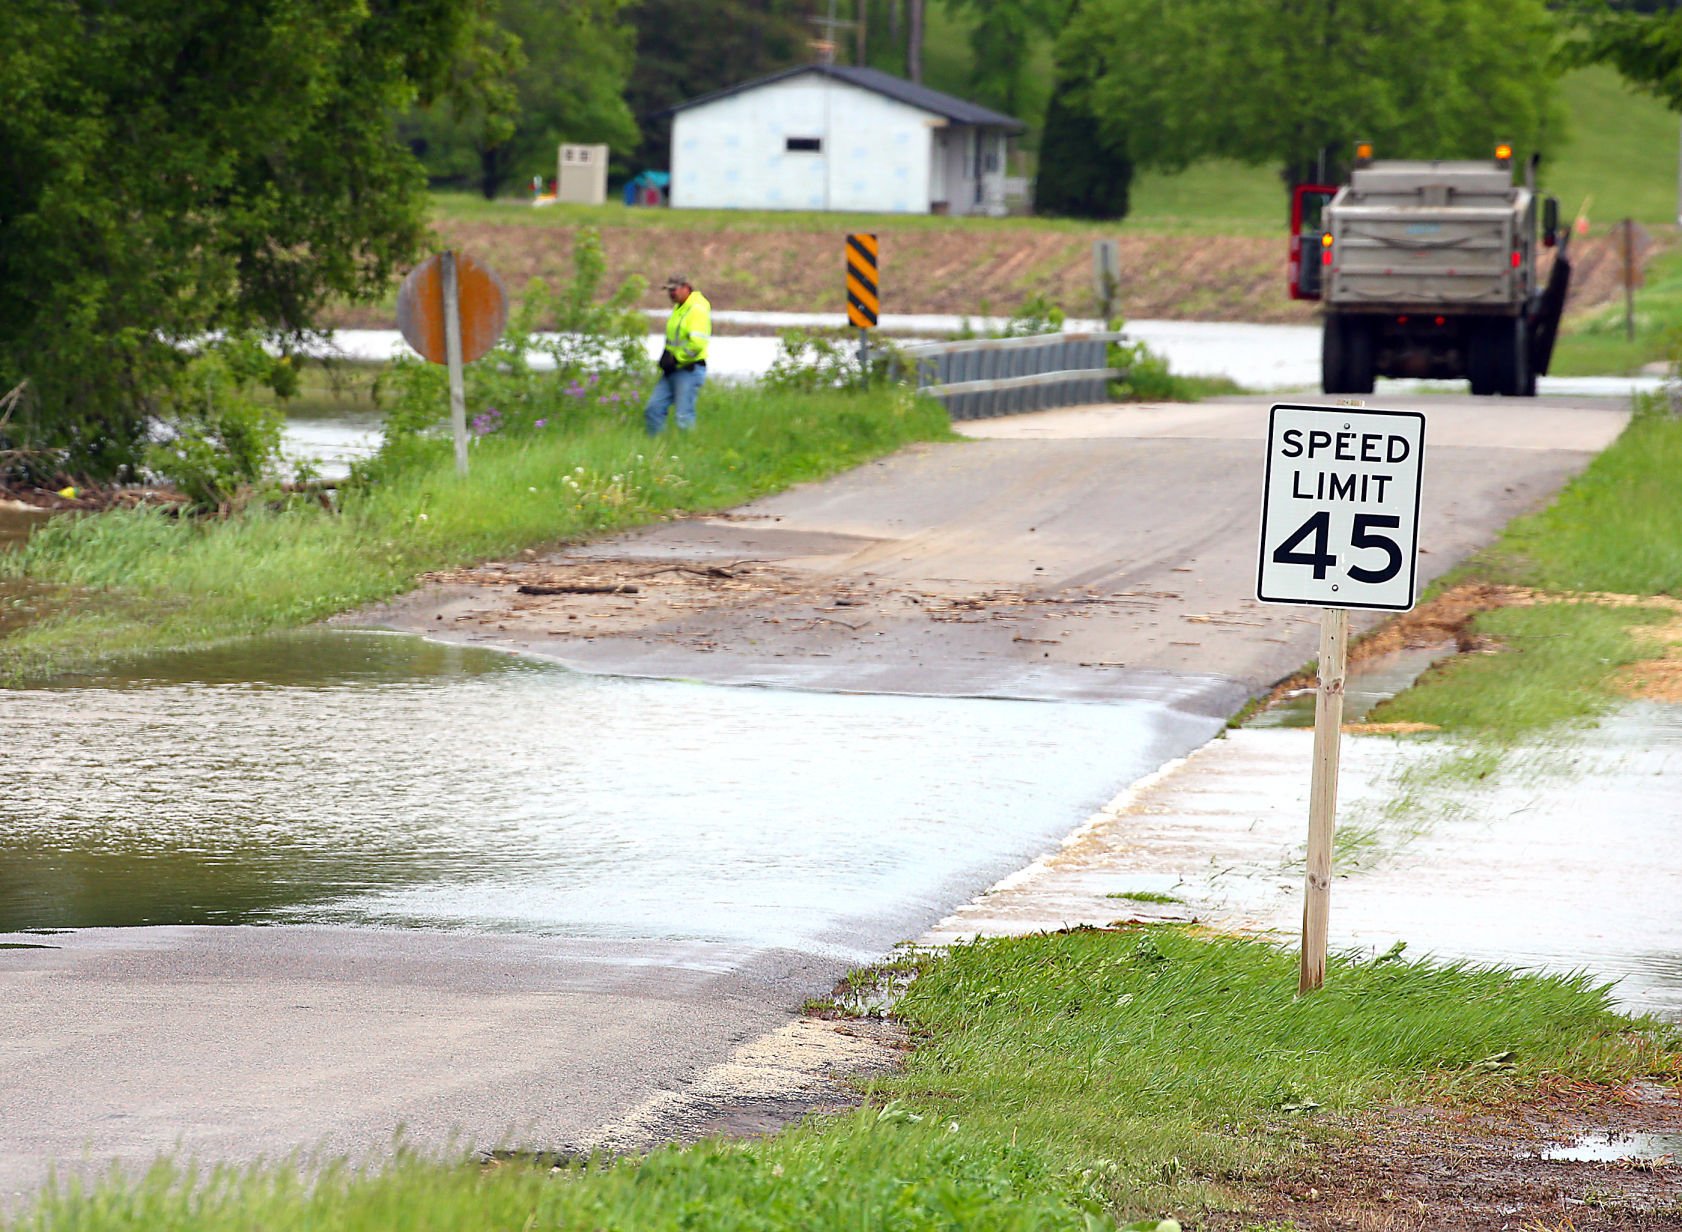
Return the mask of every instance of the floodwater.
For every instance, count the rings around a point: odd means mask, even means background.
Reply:
[[[21,543],[44,519],[45,515],[37,511],[11,507],[4,502],[0,502],[0,551],[4,551]]]
[[[1596,1133],[1584,1135],[1569,1144],[1545,1149],[1539,1153],[1542,1159],[1554,1161],[1606,1163],[1621,1162],[1654,1164],[1674,1162],[1682,1157],[1682,1134],[1634,1132],[1625,1134]]]
[[[1321,374],[1321,334],[1317,326],[1185,321],[1136,320],[1127,322],[1125,333],[1167,359],[1172,370],[1183,375],[1225,377],[1250,390],[1317,391]],[[709,348],[709,379],[752,380],[764,375],[777,355],[778,339],[774,336],[728,334],[715,336]],[[1537,384],[1540,395],[1620,396],[1659,389],[1664,379],[1658,376],[1629,377],[1542,377]],[[385,361],[411,351],[396,330],[344,330],[335,332],[322,354],[366,361]],[[893,323],[912,338],[949,334],[965,325],[962,318],[901,316]],[[1381,379],[1375,397],[1402,392],[1444,391],[1465,394],[1467,383]],[[714,312],[715,322],[774,328],[778,314],[736,313]],[[656,334],[646,341],[651,358],[657,357],[663,341]],[[1069,331],[1096,328],[1097,322],[1072,321],[1064,324]],[[546,357],[533,356],[534,366],[542,366]]]
[[[34,615],[34,598],[38,589],[26,584],[0,578],[0,636],[27,623]],[[0,554],[21,544],[35,528],[46,519],[41,512],[10,506],[0,501]]]
[[[146,663],[124,679],[77,680],[5,694],[7,789],[0,801],[0,931],[176,923],[328,923],[785,946],[854,959],[879,953],[951,903],[1030,859],[1116,790],[1219,726],[1145,704],[1093,705],[818,694],[586,676],[531,660],[397,635],[316,630]]]
[[[348,475],[352,461],[371,456],[379,447],[383,439],[383,415],[380,411],[346,409],[338,412],[313,411],[309,413],[288,411],[283,431],[282,456],[294,466],[307,461],[322,478],[340,479]]]
[[[1245,389],[1317,393],[1320,376],[1320,330],[1313,326],[1141,320],[1127,322],[1127,334],[1167,358],[1173,371],[1185,375],[1229,378]],[[379,418],[372,414],[288,420],[285,450],[289,458],[318,458],[324,476],[343,476],[351,459],[371,453],[379,442]],[[709,354],[709,380],[756,381],[770,368],[778,353],[779,339],[766,335],[725,334],[713,338]],[[413,352],[396,330],[340,330],[319,351],[323,356],[366,362],[384,362]],[[1656,390],[1663,384],[1660,376],[1633,377],[1544,377],[1537,383],[1541,395],[1620,396]],[[1003,319],[905,315],[883,318],[888,330],[913,337],[948,335],[967,326],[978,329],[1002,327]],[[718,311],[714,320],[752,327],[843,326],[838,314],[789,314]],[[1435,392],[1466,393],[1465,382],[1385,380],[1380,381],[1375,396]],[[1064,327],[1073,331],[1100,329],[1100,322],[1071,320]],[[663,341],[652,334],[647,344],[651,358],[657,357]],[[533,366],[541,369],[549,360],[541,354],[532,356]]]
[[[1406,690],[1433,664],[1456,652],[1455,643],[1446,640],[1438,644],[1407,648],[1362,662],[1348,670],[1345,681],[1343,723],[1363,722],[1378,704]],[[1256,714],[1248,723],[1254,727],[1313,727],[1315,720],[1317,689],[1309,687],[1298,691]]]

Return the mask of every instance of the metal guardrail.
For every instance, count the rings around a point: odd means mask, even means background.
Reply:
[[[899,362],[910,365],[918,389],[941,400],[952,419],[974,419],[1105,400],[1108,381],[1126,376],[1125,370],[1107,366],[1108,346],[1124,337],[1118,332],[1091,332],[912,344],[898,349]]]

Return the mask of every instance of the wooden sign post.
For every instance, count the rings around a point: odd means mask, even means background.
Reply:
[[[1261,602],[1314,605],[1322,608],[1299,985],[1299,995],[1321,987],[1325,974],[1339,762],[1350,609],[1407,610],[1414,605],[1424,416],[1417,412],[1366,410],[1358,403],[1342,406],[1274,405],[1270,415],[1257,590]]]
[[[1320,987],[1324,980],[1329,920],[1329,903],[1349,625],[1347,608],[1325,608],[1322,613],[1318,660],[1318,675],[1309,810],[1309,822],[1299,972],[1299,994]]]
[[[448,366],[450,413],[457,473],[467,474],[467,440],[463,366],[487,354],[501,336],[507,321],[507,296],[497,275],[468,256],[451,250],[433,256],[410,272],[399,289],[397,311],[399,328],[407,342],[427,361]]]

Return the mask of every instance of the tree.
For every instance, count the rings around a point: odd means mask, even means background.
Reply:
[[[487,199],[495,197],[512,178],[555,174],[557,148],[562,142],[607,144],[622,155],[637,145],[638,129],[624,96],[635,56],[635,30],[622,17],[631,0],[501,0],[495,16],[504,37],[519,48],[510,82],[516,100],[512,128],[496,109],[470,96],[463,105],[417,108],[406,118],[401,132],[423,159],[433,180],[474,183]]]
[[[1071,0],[946,0],[947,8],[954,13],[967,13],[972,21],[970,39],[974,65],[971,86],[977,100],[1019,117],[1037,109],[1044,98],[1028,79],[1027,70],[1035,48],[1063,27],[1073,6]]]
[[[809,43],[817,31],[807,20],[809,5],[802,0],[715,0],[703,5],[690,0],[638,0],[628,11],[636,30],[636,69],[626,96],[644,136],[631,158],[637,169],[669,167],[670,117],[664,112],[680,102],[809,61]]]
[[[1105,144],[1097,119],[1079,103],[1075,85],[1061,77],[1047,109],[1040,145],[1038,169],[1034,185],[1034,211],[1038,214],[1099,220],[1124,218],[1128,211],[1133,165],[1125,152]]]
[[[1316,0],[1085,0],[1059,41],[1060,59],[1081,57],[1090,70],[1086,101],[1109,145],[1127,149],[1139,165],[1174,171],[1211,156],[1277,166],[1286,182],[1342,173],[1355,140],[1367,137],[1387,157],[1486,157],[1498,138],[1535,151],[1558,133],[1562,115],[1553,100],[1555,20],[1542,0]]]
[[[1657,3],[1617,5],[1579,3],[1574,13],[1576,40],[1571,48],[1570,57],[1577,63],[1603,62],[1614,66],[1626,79],[1662,99],[1672,110],[1682,110],[1682,9],[1671,0]]]
[[[330,298],[378,298],[424,238],[424,185],[419,166],[394,134],[391,115],[414,101],[456,90],[497,106],[502,51],[478,0],[308,0],[9,0],[7,37],[0,45],[0,392],[28,381],[27,409],[6,430],[14,445],[63,450],[70,469],[103,479],[134,474],[150,420],[167,413],[183,393],[184,345],[215,331],[271,330],[294,336],[311,329]]]

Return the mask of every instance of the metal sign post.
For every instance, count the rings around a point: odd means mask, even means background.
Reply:
[[[479,359],[496,344],[507,321],[507,296],[497,276],[467,255],[449,251],[431,257],[410,272],[399,289],[397,307],[398,326],[405,339],[426,361],[447,365],[451,419],[457,474],[466,475],[468,467],[463,364]]]
[[[1309,406],[1277,404],[1270,416],[1256,597],[1262,602],[1320,606],[1322,610],[1299,987],[1299,995],[1322,986],[1326,963],[1330,887],[1350,609],[1407,610],[1414,605],[1424,416],[1417,412],[1368,410],[1355,406]]]
[[[457,474],[466,476],[468,469],[460,307],[455,252],[451,250],[442,253],[441,270],[445,347],[448,378],[451,423]]]
[[[847,308],[849,323],[858,331],[860,371],[868,373],[869,353],[869,330],[877,326],[879,311],[878,247],[877,236],[872,233],[852,233],[847,236],[845,248]]]
[[[1119,245],[1115,239],[1101,239],[1093,241],[1093,265],[1094,285],[1104,329],[1109,329],[1115,318],[1120,276]]]

